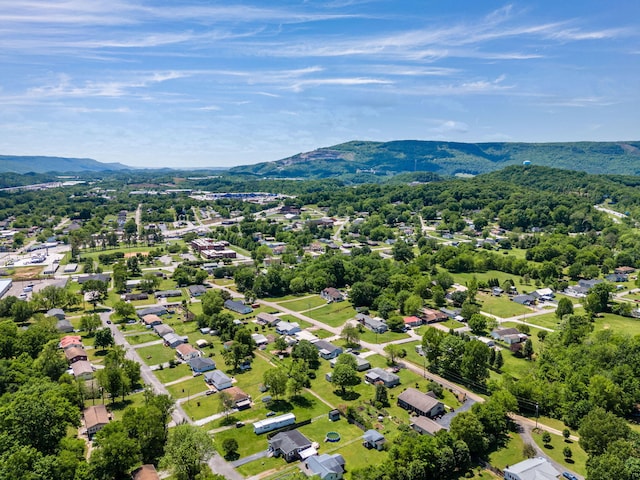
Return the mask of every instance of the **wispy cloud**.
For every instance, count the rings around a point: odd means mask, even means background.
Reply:
[[[325,86],[353,86],[376,85],[388,85],[394,83],[388,80],[369,78],[324,78],[320,79],[308,79],[299,81],[290,86],[290,89],[297,93],[308,87]]]

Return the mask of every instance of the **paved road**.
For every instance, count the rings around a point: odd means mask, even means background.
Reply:
[[[107,323],[112,311],[100,312],[100,316],[103,326],[110,328],[116,344],[124,346],[126,358],[133,360],[139,363],[141,367],[141,377],[146,384],[151,386],[156,394],[162,394],[169,395],[169,393],[163,384],[158,380],[149,367],[142,359],[138,353],[127,341],[125,337],[116,325]],[[242,480],[244,477],[237,472],[230,463],[226,462],[220,455],[215,454],[209,459],[208,464],[213,472],[222,475],[227,479],[232,480]],[[175,425],[183,423],[195,424],[183,409],[180,403],[176,402],[175,406],[172,412],[172,423]]]
[[[534,440],[532,434],[533,426],[528,424],[520,425],[521,429],[519,433],[525,443],[529,443],[535,448],[538,455],[545,458],[560,472],[568,471],[574,474],[577,478],[581,479],[585,478],[560,464],[552,459],[546,454],[544,450],[539,447]],[[499,465],[498,468],[503,468],[506,466]]]

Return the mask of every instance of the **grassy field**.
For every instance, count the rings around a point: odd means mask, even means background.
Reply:
[[[318,295],[314,295],[312,296],[308,296],[300,299],[285,301],[278,300],[278,303],[282,305],[285,308],[298,312],[308,310],[315,307],[318,307],[327,303],[327,301]]]
[[[496,315],[503,318],[507,318],[527,313],[534,311],[530,308],[514,302],[510,300],[508,296],[504,295],[500,296],[499,297],[484,293],[479,293],[477,296],[477,301],[482,304],[481,310],[490,314]]]
[[[568,469],[572,470],[583,476],[586,474],[586,467],[587,455],[577,442],[571,442],[567,443],[562,436],[551,434],[551,441],[548,447],[544,446],[542,439],[542,432],[533,432],[532,435],[537,445],[551,458]],[[563,452],[564,446],[569,446],[572,452],[572,457],[568,462],[564,457]]]
[[[297,322],[300,326],[302,328],[308,328],[313,326],[312,324],[293,315],[288,315],[284,314],[286,315],[280,315],[279,317],[282,321],[287,322]]]
[[[512,280],[517,287],[521,278],[521,277],[503,272],[492,270],[486,272],[466,273],[458,273],[452,274],[455,282],[461,285],[466,285],[474,276],[479,282],[483,281],[487,283],[489,279],[497,278],[500,284],[504,283],[507,280]]]
[[[506,466],[513,465],[525,459],[523,452],[524,442],[519,434],[515,433],[512,433],[508,442],[504,448],[490,454],[489,459],[489,463],[493,466],[503,471]]]
[[[162,340],[161,338],[152,331],[148,331],[144,332],[138,333],[131,335],[126,335],[126,340],[132,345],[137,345],[149,342],[155,341]]]
[[[370,343],[385,343],[406,338],[410,335],[400,332],[394,332],[388,331],[382,334],[377,334],[367,329],[359,335],[362,341]]]
[[[187,364],[181,364],[176,367],[172,368],[165,368],[162,370],[157,370],[154,372],[157,378],[163,383],[168,383],[179,379],[183,377],[190,376],[193,374],[190,368]]]
[[[611,329],[617,332],[623,332],[629,335],[635,335],[640,334],[640,319],[625,317],[608,313],[606,314],[601,314],[599,318],[596,318],[594,330],[596,331],[608,329]]]
[[[175,350],[163,345],[153,345],[151,346],[143,347],[137,350],[141,357],[144,362],[148,365],[154,365],[164,363],[176,358]]]
[[[314,319],[333,327],[338,327],[344,324],[346,320],[355,317],[356,312],[349,302],[340,302],[338,303],[332,303],[320,308],[307,312],[306,315]]]

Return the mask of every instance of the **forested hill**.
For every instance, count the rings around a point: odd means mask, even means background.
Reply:
[[[0,155],[0,172],[27,173],[31,172],[36,173],[59,172],[59,173],[76,172],[93,172],[108,171],[130,169],[131,167],[118,163],[103,163],[92,159],[84,158],[53,157],[45,156],[22,156]]]
[[[237,167],[230,170],[232,174],[242,173],[270,177],[324,178],[328,177],[360,175],[390,176],[405,172],[423,171],[432,172],[445,176],[464,174],[473,175],[495,171],[510,165],[520,165],[526,162],[536,165],[583,171],[598,174],[640,175],[640,142],[585,142],[563,143],[463,143],[436,141],[419,141],[407,140],[382,143],[354,141],[301,154],[277,161]]]

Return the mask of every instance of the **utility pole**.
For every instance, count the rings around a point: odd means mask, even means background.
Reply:
[[[535,404],[536,410],[536,427],[534,428],[538,429],[538,423],[539,409],[539,405],[536,401],[536,406]]]

